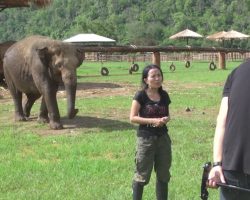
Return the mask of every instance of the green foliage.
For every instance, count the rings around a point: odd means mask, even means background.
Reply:
[[[172,41],[168,39],[173,34],[187,28],[194,30],[205,36],[217,32],[224,30],[226,31],[232,29],[248,34],[250,29],[250,4],[249,0],[243,0],[239,2],[236,0],[219,0],[215,1],[207,0],[152,0],[154,1],[143,0],[139,1],[135,0],[125,1],[127,0],[100,0],[92,1],[80,0],[76,1],[70,0],[53,0],[52,4],[44,9],[28,8],[18,8],[6,9],[0,13],[0,18],[1,24],[0,29],[1,41],[14,40],[18,40],[28,35],[35,34],[39,34],[49,36],[58,39],[64,39],[78,33],[94,33],[115,39],[120,44],[153,45],[168,45],[172,44],[179,45],[185,45],[186,43],[182,41]],[[229,42],[224,45],[229,46],[249,48],[250,40],[246,41],[236,41],[232,44]],[[197,45],[217,45],[219,44],[202,39],[190,43]]]

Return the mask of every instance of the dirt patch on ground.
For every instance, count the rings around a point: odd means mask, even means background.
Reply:
[[[104,83],[84,82],[82,83],[78,83],[77,90],[77,97],[84,97],[89,98],[93,97],[110,96],[129,95],[133,95],[135,91],[139,88],[138,86],[134,86],[130,84],[126,84]],[[196,83],[181,83],[174,81],[168,81],[162,86],[165,88],[169,91],[179,91],[189,89],[201,88],[222,86],[222,83],[213,83],[201,84],[203,85]],[[3,102],[12,101],[9,91],[6,88],[0,87],[0,101]],[[58,97],[65,96],[65,92],[63,88],[59,88]]]
[[[89,83],[82,83],[78,84],[77,95],[79,97],[83,97],[83,96],[87,98],[96,97],[111,96],[130,95],[133,93],[136,88],[132,86],[129,84],[122,84],[104,83],[91,83],[87,82]]]
[[[78,83],[77,90],[77,97],[83,97],[83,96],[87,98],[105,96],[112,96],[127,95],[132,93],[129,92],[133,91],[132,92],[136,90],[136,88],[128,84],[124,84],[104,83],[99,83],[87,82],[85,83]],[[1,102],[5,102],[12,101],[9,91],[5,88],[4,87],[0,87],[0,100]],[[58,93],[58,97],[61,97],[65,95],[65,92],[63,87],[59,89]]]
[[[93,113],[87,116],[81,116],[81,114],[77,116],[73,120],[69,120],[63,116],[61,120],[64,126],[64,129],[55,131],[48,128],[39,128],[37,122],[36,122],[38,116],[32,115],[29,120],[31,123],[27,122],[25,126],[17,122],[14,126],[19,130],[23,132],[22,127],[31,129],[36,130],[37,134],[42,135],[46,135],[77,134],[80,132],[96,132],[101,130],[110,131],[126,129],[133,127],[128,121],[129,111],[123,112],[113,110],[108,113],[105,117],[101,117],[99,113]],[[102,83],[86,82],[78,83],[77,94],[76,92],[77,97],[86,98],[102,97],[111,96],[133,96],[139,87],[131,84]],[[182,93],[183,92],[188,92],[188,90],[207,87],[217,87],[222,85],[219,83],[204,84],[188,83],[182,83],[174,81],[166,81],[163,86],[163,87],[169,91],[170,95],[174,92]],[[178,117],[179,115],[184,116],[190,117],[190,115],[206,116],[215,115],[213,111],[204,111],[193,109],[191,109],[191,112],[186,112],[184,108],[180,110],[176,110],[172,112],[174,116]],[[0,104],[2,105],[6,103],[13,103],[12,99],[8,90],[0,86]],[[63,88],[60,88],[58,94],[58,98],[65,98],[66,94]],[[6,119],[0,119],[6,121],[13,121],[13,115],[8,115]],[[119,119],[116,117],[119,116]]]
[[[110,131],[125,129],[131,128],[132,126],[128,121],[129,113],[122,113],[117,114],[118,110],[114,110],[109,112],[105,118],[101,116],[97,113],[92,113],[92,116],[77,116],[72,120],[67,119],[66,117],[62,117],[61,119],[64,129],[55,131],[48,128],[38,128],[39,124],[37,122],[37,116],[32,113],[27,123],[19,122],[20,123],[14,122],[13,114],[1,118],[2,121],[6,121],[13,122],[13,127],[14,125],[17,132],[23,132],[26,128],[34,130],[37,134],[45,136],[48,135],[77,134],[80,132],[91,132],[103,130]],[[85,82],[87,83],[79,83],[77,87],[77,92],[76,94],[77,98],[90,98],[110,96],[126,96],[134,94],[137,88],[132,85],[127,84],[101,83]],[[8,90],[0,86],[0,105],[11,103],[9,104],[13,104],[12,98]],[[57,95],[57,98],[65,98],[66,94],[63,88],[60,88]],[[119,116],[119,119],[116,117]]]

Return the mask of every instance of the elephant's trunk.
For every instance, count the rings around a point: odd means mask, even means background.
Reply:
[[[76,76],[76,75],[72,75],[68,76],[65,76],[67,77],[62,76],[66,92],[67,98],[67,103],[68,107],[67,114],[69,119],[71,119],[75,117],[78,112],[78,109],[75,109],[76,90],[77,87]]]

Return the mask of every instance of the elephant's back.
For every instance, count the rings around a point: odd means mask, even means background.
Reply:
[[[14,41],[6,41],[8,42],[1,43],[0,46],[0,58],[3,59],[5,53],[8,49],[9,48],[16,42]]]
[[[14,41],[6,41],[8,42],[1,43],[0,46],[0,74],[3,74],[3,61],[4,55],[8,48],[16,42]]]
[[[30,36],[23,39],[17,42],[13,45],[7,50],[6,54],[19,54],[25,56],[25,55],[29,55],[33,49],[34,50],[42,46],[46,46],[45,45],[46,42],[47,44],[50,39],[48,37],[36,35],[37,36]]]

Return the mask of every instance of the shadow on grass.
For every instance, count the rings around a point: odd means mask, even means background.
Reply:
[[[79,78],[95,78],[110,77],[123,76],[127,76],[129,77],[133,75],[141,75],[141,73],[139,72],[135,72],[132,74],[129,73],[129,69],[128,71],[127,69],[128,73],[112,73],[114,74],[110,73],[108,76],[96,75],[95,74],[89,75],[80,75],[76,77]]]
[[[64,126],[64,129],[70,129],[79,128],[79,129],[83,128],[94,129],[92,128],[102,129],[105,131],[118,131],[130,129],[136,129],[136,126],[128,122],[112,119],[108,119],[95,117],[83,116],[77,116],[73,119],[69,119],[65,117],[64,119],[64,116],[61,120]]]
[[[95,89],[111,88],[121,88],[123,87],[117,84],[111,83],[105,83],[89,82],[81,82],[77,84],[77,90]]]
[[[106,83],[90,82],[80,82],[78,83],[77,84],[77,90],[83,90],[92,89],[96,89],[113,88],[122,88],[122,86],[118,84],[110,83]],[[61,83],[59,89],[59,91],[65,90],[63,83]]]

